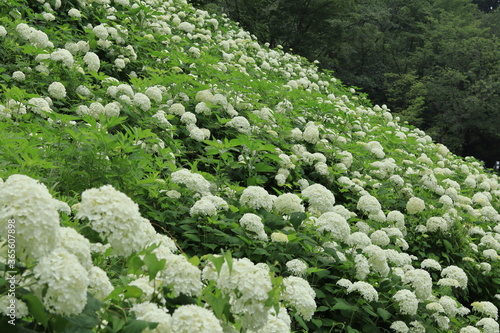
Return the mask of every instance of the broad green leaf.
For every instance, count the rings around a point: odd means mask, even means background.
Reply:
[[[355,305],[350,304],[345,301],[344,299],[336,298],[335,297],[335,302],[336,302],[331,308],[331,310],[343,310],[354,311],[358,309],[359,308]]]
[[[21,298],[27,305],[30,314],[34,317],[36,321],[41,323],[44,327],[47,327],[48,323],[49,315],[45,310],[44,306],[43,305],[37,297],[31,294],[26,294],[21,297]]]
[[[379,307],[377,309],[377,313],[385,320],[387,320],[393,315],[388,311],[383,308]]]

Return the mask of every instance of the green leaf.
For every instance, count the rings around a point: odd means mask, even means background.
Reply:
[[[25,294],[20,298],[26,303],[29,310],[29,313],[34,317],[36,321],[41,323],[44,327],[47,327],[48,323],[48,314],[45,310],[43,305],[38,298],[33,295],[29,294]]]
[[[345,301],[344,299],[336,298],[335,299],[336,303],[335,304],[332,308],[331,306],[331,310],[341,310],[354,311],[358,309],[359,308],[355,305],[350,304]]]
[[[293,213],[292,213],[290,218],[290,222],[296,230],[298,230],[303,221],[307,218],[307,215],[305,213],[301,212],[295,212]]]
[[[184,233],[183,236],[187,238],[196,242],[201,242],[200,238],[196,235],[191,233]]]
[[[442,239],[443,241],[443,245],[444,243],[445,247],[447,250],[448,251],[452,253],[454,252],[452,244],[447,240],[446,239]]]
[[[213,263],[216,269],[217,273],[220,273],[222,267],[225,261],[223,256],[221,257],[215,256],[211,254],[209,255],[208,256],[209,260]]]
[[[322,320],[313,318],[311,320],[317,327],[321,327],[322,325]]]
[[[127,298],[139,298],[143,293],[142,289],[138,287],[134,286],[127,286],[123,287],[116,287],[105,299],[105,300],[112,299],[122,294]]]
[[[152,329],[156,328],[158,325],[158,323],[153,323],[141,320],[131,320],[123,329],[123,333],[140,333],[147,328]]]
[[[150,281],[154,279],[159,271],[161,271],[165,266],[166,260],[164,259],[158,260],[157,256],[153,253],[149,253],[145,255],[143,260],[148,269]]]
[[[329,275],[330,273],[330,271],[325,269],[321,269],[314,272],[314,275],[315,273],[318,277],[323,278]]]
[[[231,251],[229,250],[225,252],[224,253],[224,257],[228,266],[229,271],[231,274],[232,268],[233,260]]]
[[[198,256],[194,256],[187,260],[189,261],[189,262],[195,266],[199,266],[200,262],[200,258]]]
[[[388,320],[392,315],[390,312],[380,307],[378,309],[377,307],[377,312],[384,320]]]
[[[275,172],[276,170],[277,169],[273,166],[271,166],[263,162],[260,162],[255,165],[255,170],[258,172]]]

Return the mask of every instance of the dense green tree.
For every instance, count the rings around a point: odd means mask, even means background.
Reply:
[[[476,4],[481,11],[487,12],[491,12],[495,10],[500,4],[500,1],[498,0],[476,0],[472,2]]]
[[[442,0],[262,0],[198,0],[212,5],[227,14],[253,33],[261,40],[269,42],[272,47],[280,45],[312,60],[319,60],[322,67],[333,71],[345,84],[358,87],[368,94],[373,103],[382,104],[387,103],[392,110],[410,123],[429,132],[436,141],[446,144],[457,154],[473,155],[486,161],[488,165],[500,157],[500,148],[493,148],[499,139],[500,109],[499,87],[500,83],[500,11],[496,9],[500,1]]]

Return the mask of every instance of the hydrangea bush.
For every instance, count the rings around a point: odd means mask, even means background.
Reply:
[[[420,130],[399,121],[386,106],[373,105],[362,95],[298,56],[262,44],[225,17],[194,8],[182,0],[15,0],[0,3],[0,244],[0,327],[7,332],[17,327],[24,331],[66,332],[499,332],[498,311],[500,304],[500,188],[497,175],[484,170],[479,160],[457,157]]]

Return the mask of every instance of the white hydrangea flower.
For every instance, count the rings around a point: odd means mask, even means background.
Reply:
[[[21,71],[16,71],[12,73],[12,78],[17,81],[20,82],[24,81],[26,77],[24,73]]]
[[[268,237],[264,229],[264,224],[263,224],[261,219],[258,215],[251,213],[246,213],[240,218],[239,222],[243,228],[256,234],[252,236],[259,240],[267,241]]]
[[[425,333],[426,331],[425,327],[418,321],[413,321],[411,322],[410,323],[410,333]]]
[[[48,88],[48,93],[49,93],[51,97],[58,99],[62,99],[66,97],[66,91],[65,86],[61,83],[56,81],[51,83]]]
[[[210,182],[205,179],[201,174],[194,173],[189,170],[185,169],[180,170],[176,171],[171,174],[171,178],[172,182],[179,184],[183,184],[189,189],[203,195],[210,195]]]
[[[65,49],[57,49],[57,50],[51,53],[50,58],[54,61],[61,61],[66,67],[71,68],[72,68],[74,64],[74,60],[73,56],[70,51],[69,51]]]
[[[167,119],[165,115],[165,112],[160,110],[161,111],[156,112],[152,117],[156,119],[157,119],[158,123],[162,125],[164,125],[168,127],[171,127],[171,125],[169,121]]]
[[[16,255],[21,261],[34,260],[47,255],[54,249],[60,246],[61,242],[60,235],[60,224],[58,211],[62,208],[69,212],[69,207],[64,203],[52,198],[46,186],[27,176],[23,175],[11,175],[0,187],[0,224],[2,238],[7,240],[7,221],[11,219],[15,219],[16,233]]]
[[[94,266],[89,270],[89,282],[88,291],[93,294],[94,297],[102,301],[106,297],[114,290],[114,288],[109,279],[105,271],[98,267]]]
[[[47,289],[42,298],[42,302],[47,310],[51,313],[65,315],[80,314],[87,302],[87,291],[89,283],[89,278],[87,270],[81,265],[76,257],[63,248],[57,248],[46,256],[42,257],[33,269],[34,276],[37,281],[37,288],[43,289],[46,285]]]
[[[271,308],[268,314],[267,323],[263,327],[258,330],[249,330],[246,332],[250,333],[267,332],[286,333],[290,332],[291,328],[291,319],[285,307],[280,306],[278,315],[273,307]]]
[[[315,144],[319,139],[319,127],[314,124],[314,122],[310,121],[312,122],[308,122],[306,126],[302,135],[303,140],[309,143]]]
[[[207,90],[198,91],[195,96],[196,101],[201,102],[208,103],[212,103],[214,97],[210,90],[207,89]]]
[[[133,101],[134,105],[138,106],[141,110],[146,111],[148,111],[151,107],[151,102],[148,96],[142,93],[136,93],[133,97]]]
[[[281,299],[289,306],[293,307],[303,319],[310,320],[316,309],[315,298],[316,294],[307,281],[300,277],[291,276],[283,279],[283,286],[284,288],[281,293]]]
[[[92,261],[90,248],[90,244],[89,240],[80,234],[74,229],[69,227],[60,227],[59,231],[61,242],[61,247],[65,248],[69,252],[77,257],[81,265],[85,267],[88,271],[92,266]]]
[[[357,248],[361,248],[361,249],[372,244],[371,240],[367,234],[363,232],[358,231],[349,235],[346,241],[347,244],[352,247]]]
[[[0,37],[5,37],[7,35],[7,31],[6,31],[5,27],[0,25]]]
[[[410,213],[411,215],[419,213],[425,210],[425,201],[417,197],[411,197],[408,201],[406,205],[406,209],[409,215]]]
[[[204,196],[194,204],[190,211],[191,216],[199,215],[203,215],[210,216],[216,215],[218,210],[227,210],[229,207],[226,201],[219,197],[211,195],[206,195],[208,196]]]
[[[357,204],[357,208],[365,213],[370,214],[377,214],[381,209],[382,208],[379,202],[375,197],[368,194],[364,194],[366,195],[361,196]]]
[[[494,249],[487,249],[483,250],[483,255],[484,257],[493,261],[497,261],[499,258],[499,256],[496,250]]]
[[[426,225],[426,227],[428,232],[437,232],[439,231],[444,232],[448,231],[448,226],[449,228],[447,221],[442,217],[431,217],[427,220]]]
[[[385,157],[385,153],[381,144],[377,141],[371,141],[366,144],[365,148],[377,157],[377,158],[381,159]]]
[[[89,71],[98,71],[100,67],[100,60],[98,56],[98,55],[93,52],[87,52],[83,58],[83,59],[86,64]]]
[[[211,114],[211,108],[204,102],[199,102],[195,107],[195,112],[198,114],[202,114],[207,115]]]
[[[180,120],[185,124],[189,125],[190,124],[195,124],[197,120],[196,117],[196,115],[190,112],[186,112],[184,113],[183,113]]]
[[[498,308],[492,303],[488,301],[479,301],[481,302],[476,301],[471,304],[473,310],[482,313],[482,314],[487,316],[496,320],[498,319]]]
[[[361,254],[357,254],[355,258],[356,278],[360,280],[362,280],[366,279],[366,278],[370,272],[370,266],[368,262],[368,260],[365,256]]]
[[[403,279],[403,283],[411,285],[415,293],[419,300],[424,301],[430,298],[432,294],[432,279],[430,275],[427,271],[420,269],[415,269],[405,272]]]
[[[483,318],[477,322],[475,326],[482,327],[483,329],[482,333],[498,333],[500,330],[499,323],[495,320],[491,318]]]
[[[119,116],[121,109],[121,104],[117,102],[113,102],[106,104],[104,107],[103,113],[108,117]]]
[[[193,33],[194,29],[195,31],[195,26],[192,24],[188,22],[181,22],[178,26],[179,29],[184,31],[188,33]]]
[[[382,276],[387,276],[390,271],[389,265],[388,267],[386,252],[377,245],[369,245],[362,249],[364,255],[365,254],[368,258],[368,262],[373,271],[378,273]]]
[[[34,97],[36,98],[31,98],[27,103],[29,109],[33,112],[42,116],[46,116],[46,113],[52,113],[52,110],[49,103],[45,99],[41,98],[38,98]]]
[[[151,87],[148,87],[145,92],[145,93],[149,98],[153,100],[157,103],[161,103],[163,98],[161,89],[155,86]]]
[[[143,321],[158,323],[158,325],[154,330],[146,329],[141,332],[148,333],[153,333],[172,332],[172,316],[168,314],[168,310],[165,308],[161,308],[157,305],[153,303],[147,302],[142,303],[138,303],[133,305],[130,311],[133,312],[138,320],[145,320]]]
[[[77,211],[76,218],[81,219],[86,218],[90,221],[92,229],[98,232],[101,237],[108,240],[116,254],[120,255],[127,256],[140,251],[151,243],[151,238],[157,233],[146,218],[141,217],[138,205],[124,194],[118,191],[110,185],[106,185],[97,189],[95,188],[84,191],[81,196],[81,202],[75,206]]]
[[[182,305],[172,314],[171,327],[171,332],[182,333],[190,333],[194,332],[207,333],[223,333],[223,330],[219,321],[214,314],[210,310],[194,305]]]
[[[344,278],[340,279],[339,279],[336,284],[340,286],[345,288],[349,288],[352,284],[353,283],[349,280]]]
[[[481,333],[481,329],[480,331],[478,328],[471,326],[468,326],[461,328],[460,333]]]
[[[243,192],[240,198],[240,204],[257,210],[262,208],[268,211],[271,211],[274,201],[267,191],[264,188],[256,186],[248,186]]]
[[[342,241],[346,241],[350,234],[351,230],[349,225],[344,217],[334,212],[326,212],[321,215],[314,223],[317,228],[319,232],[325,231],[329,232],[334,240]]]
[[[251,127],[249,121],[244,117],[240,116],[236,116],[226,123],[226,127],[227,126],[237,129],[237,130],[242,133],[249,134],[251,133]]]
[[[468,280],[466,273],[460,267],[452,265],[450,265],[442,270],[440,275],[444,278],[448,278],[456,280],[459,284],[460,288],[464,289],[467,288],[467,284]]]
[[[203,198],[195,202],[195,203],[190,209],[190,214],[191,216],[202,215],[209,216],[213,216],[217,214],[217,209],[214,203],[210,200],[204,199]]]
[[[163,279],[164,286],[172,286],[175,298],[181,294],[184,294],[190,296],[199,296],[202,290],[201,273],[200,269],[189,262],[184,255],[168,254],[163,258],[158,258],[161,259],[166,259],[166,263],[164,268],[159,274],[158,278]]]
[[[307,264],[302,261],[303,260],[297,259],[293,259],[289,261],[286,264],[287,269],[293,274],[300,277],[305,275],[307,272]]]
[[[441,271],[441,266],[436,260],[429,258],[428,259],[424,259],[421,263],[421,268],[428,268],[436,270]]]
[[[378,293],[374,287],[370,284],[366,282],[362,281],[357,281],[353,283],[347,288],[347,293],[350,293],[355,291],[360,293],[363,298],[367,301],[369,302],[378,301],[379,297]]]
[[[276,213],[282,215],[289,215],[295,212],[303,212],[306,210],[302,204],[302,199],[295,194],[291,193],[284,193],[276,198],[273,203]]]
[[[81,13],[78,9],[74,8],[73,8],[69,10],[68,13],[69,16],[75,18],[81,18]]]
[[[0,297],[0,313],[4,314],[7,317],[12,318],[11,315],[15,315],[15,318],[20,319],[30,314],[27,306],[25,302],[21,300],[16,298],[12,298],[12,297],[8,295],[4,295]],[[12,309],[11,306],[14,300],[15,308]]]
[[[457,306],[457,302],[452,298],[448,296],[443,296],[439,298],[439,303],[442,307],[444,311],[444,312],[447,316],[454,317],[460,312],[459,308]]]
[[[279,232],[273,232],[270,237],[272,242],[281,243],[287,243],[289,242],[288,237],[286,234]]]
[[[397,333],[406,333],[410,332],[410,330],[404,321],[396,321],[391,324],[390,328],[396,332]]]
[[[173,103],[169,108],[169,113],[179,116],[181,116],[186,112],[185,109],[184,105],[183,105],[180,103]]]
[[[375,230],[370,236],[370,238],[373,244],[380,246],[385,246],[389,245],[390,241],[390,239],[386,232],[382,230]]]
[[[100,25],[95,26],[92,30],[97,38],[100,39],[105,40],[109,37],[109,33],[105,26],[102,24],[98,24]]]
[[[218,275],[213,265],[207,265],[203,271],[203,275],[204,279],[215,280],[217,288],[221,290],[224,295],[228,295],[233,314],[237,314],[242,319],[242,323],[245,327],[256,331],[266,324],[269,308],[265,307],[264,303],[269,297],[268,293],[272,290],[272,284],[269,273],[269,267],[265,264],[254,264],[247,258],[241,259],[233,259],[231,271],[226,261],[224,262]]]
[[[399,308],[399,313],[407,315],[416,315],[418,308],[418,304],[419,302],[415,294],[411,291],[406,289],[402,289],[395,293],[393,299],[398,302]]]
[[[332,192],[322,185],[320,184],[315,184],[308,186],[301,192],[302,196],[308,199],[309,204],[312,209],[321,213],[327,212],[329,211],[333,211],[333,206],[335,203],[335,198]]]

